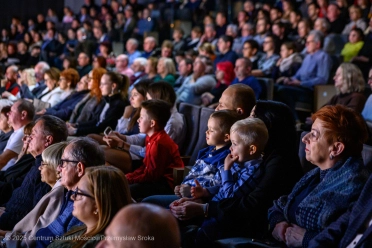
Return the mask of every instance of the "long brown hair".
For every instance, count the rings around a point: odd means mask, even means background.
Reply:
[[[152,80],[148,79],[144,79],[134,85],[134,87],[137,91],[138,93],[142,95],[145,99],[146,101],[146,96],[148,87],[152,82]],[[140,115],[140,113],[141,107],[137,108],[135,113],[132,118],[131,118],[127,129],[128,131],[132,130],[132,129],[137,122],[138,119]]]

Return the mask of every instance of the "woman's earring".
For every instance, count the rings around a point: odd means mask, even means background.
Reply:
[[[96,216],[98,214],[98,210],[96,210],[93,212]]]

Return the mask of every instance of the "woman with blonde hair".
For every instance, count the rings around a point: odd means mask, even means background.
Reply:
[[[172,59],[163,57],[159,59],[157,66],[157,71],[158,75],[154,78],[154,82],[164,81],[167,82],[173,86],[174,86],[176,80],[174,76],[176,73],[176,71],[174,63]]]
[[[104,231],[119,210],[132,202],[128,183],[123,172],[112,166],[98,166],[87,168],[85,174],[80,180],[76,188],[70,197],[74,202],[74,209],[72,214],[81,221],[85,225],[73,227],[62,238],[51,243],[48,247],[94,247],[100,241],[104,239]]]
[[[91,92],[85,96],[75,107],[70,117],[69,122],[70,125],[75,126],[77,123],[82,122],[89,121],[93,119],[93,113],[96,107],[101,101],[102,97],[102,93],[100,89],[100,82],[101,78],[107,71],[103,68],[94,68],[88,75],[88,90]]]
[[[47,226],[59,215],[60,206],[63,204],[64,196],[64,188],[59,179],[59,174],[57,170],[64,150],[69,142],[59,142],[61,143],[52,144],[43,151],[41,164],[39,168],[41,175],[41,181],[47,183],[52,188],[50,192],[43,196],[32,211],[31,211],[21,220],[16,224],[11,232],[0,232],[1,236],[5,235],[7,247],[30,247],[35,246],[35,239],[33,238],[38,230]]]
[[[215,53],[215,49],[213,45],[210,43],[205,43],[199,47],[198,52],[199,50],[199,55],[205,56],[210,58],[213,63],[216,57]]]
[[[324,105],[335,105],[340,104],[352,109],[359,113],[361,113],[364,107],[366,100],[366,98],[363,93],[365,86],[365,81],[362,74],[361,70],[355,65],[351,63],[342,63],[338,68],[336,72],[334,77],[335,87],[338,94],[332,97],[330,101]]]
[[[155,57],[149,57],[147,60],[147,64],[145,68],[145,72],[147,75],[142,78],[144,79],[152,79],[156,77],[157,75],[157,69],[158,59]]]

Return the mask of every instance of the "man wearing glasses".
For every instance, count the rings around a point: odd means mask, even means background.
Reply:
[[[33,209],[38,202],[46,193],[50,191],[50,187],[47,183],[41,182],[41,177],[39,169],[38,169],[41,164],[41,154],[50,145],[67,140],[67,128],[65,122],[58,118],[53,116],[41,116],[36,122],[29,137],[30,141],[28,151],[35,158],[35,162],[31,166],[20,187],[14,190],[12,196],[6,204],[4,209],[0,213],[0,230],[12,230],[15,225]]]
[[[313,94],[314,86],[317,85],[327,84],[331,68],[332,68],[332,62],[330,57],[326,52],[322,50],[324,38],[322,33],[317,30],[312,30],[307,37],[306,46],[307,54],[300,68],[293,77],[285,79],[283,85],[276,85],[276,92],[273,94],[276,100],[286,103],[291,109],[297,121],[299,122],[299,118],[295,110],[295,104],[297,101],[313,104]]]
[[[58,236],[60,237],[74,226],[83,225],[77,218],[72,215],[73,207],[73,201],[70,197],[73,195],[79,181],[83,176],[87,167],[103,165],[105,164],[104,154],[103,150],[96,142],[89,138],[88,137],[73,139],[65,149],[61,158],[58,168],[61,178],[61,183],[68,191],[65,196],[64,204],[62,204],[59,216],[48,226],[37,231],[36,235],[38,244],[45,247],[49,245],[51,241]]]

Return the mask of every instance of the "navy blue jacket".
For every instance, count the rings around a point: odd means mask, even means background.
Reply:
[[[0,230],[12,230],[14,226],[30,212],[44,195],[49,192],[51,188],[47,183],[41,182],[41,177],[39,169],[40,164],[42,159],[40,154],[36,158],[35,162],[26,176],[21,186],[13,191],[13,193],[9,201],[5,204],[6,211],[1,215],[0,220]]]
[[[359,198],[355,204],[335,222],[330,225],[319,234],[309,243],[309,247],[346,247],[353,241],[357,234],[363,233],[362,237],[356,245],[357,248],[363,248],[372,247],[372,226],[369,226],[366,230],[366,224],[371,220],[372,214],[372,199],[371,195],[372,189],[372,176],[370,176]]]
[[[216,57],[214,61],[214,68],[216,68],[216,66],[219,62],[223,62],[227,61],[231,62],[235,67],[235,63],[238,58],[238,56],[234,51],[230,50],[224,54],[221,54]]]
[[[48,109],[47,110],[45,114],[46,115],[52,115],[58,117],[63,120],[65,121],[69,120],[70,117],[77,103],[81,101],[86,95],[89,91],[90,90],[82,90],[84,91],[74,92],[61,102],[53,107]]]

